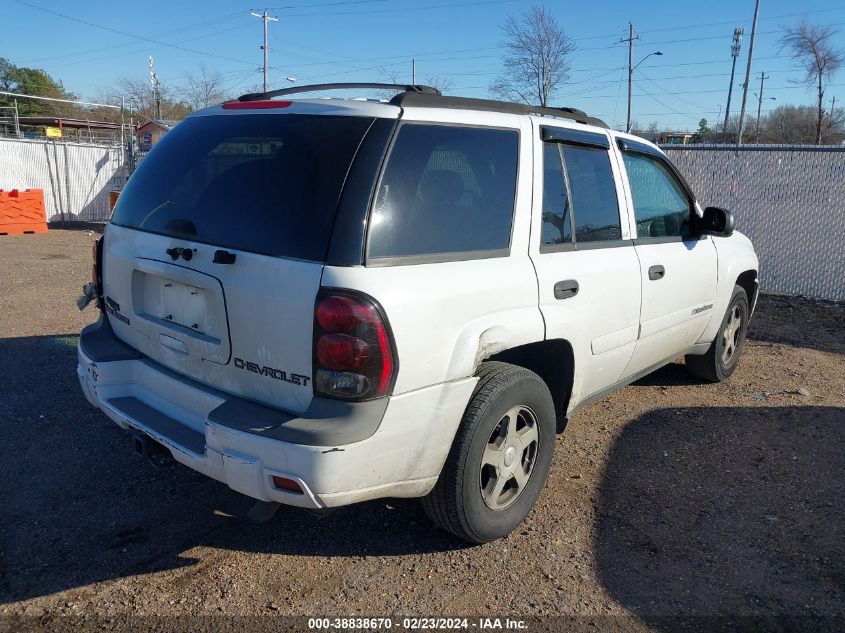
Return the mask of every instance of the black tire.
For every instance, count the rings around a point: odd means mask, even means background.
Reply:
[[[745,341],[749,319],[749,305],[746,291],[741,286],[735,286],[730,302],[715,339],[708,350],[704,355],[686,355],[685,362],[687,369],[693,376],[709,382],[721,382],[727,380],[736,369]],[[733,341],[733,349],[727,360],[725,357],[726,346],[730,352],[730,345],[726,345],[725,333],[729,323],[735,315],[739,315],[740,321],[739,328],[734,332]]]
[[[524,520],[536,502],[546,482],[554,450],[555,434],[555,413],[552,398],[547,386],[539,376],[524,368],[500,362],[484,362],[476,374],[479,379],[437,483],[432,491],[421,500],[426,513],[441,528],[468,542],[484,543],[506,536]],[[482,493],[483,481],[494,473],[493,484],[500,478],[498,466],[482,465],[495,432],[500,435],[502,428],[509,428],[504,415],[518,407],[523,430],[536,427],[536,444],[514,451],[504,450],[502,466],[514,469],[520,468],[527,481],[520,486],[515,477],[507,482],[512,486],[499,495],[495,495],[495,484]],[[513,495],[507,506],[495,509],[487,504],[505,497]],[[510,445],[505,437],[497,451]],[[511,428],[518,428],[520,423],[515,419]],[[519,455],[519,465],[515,465],[514,455]]]

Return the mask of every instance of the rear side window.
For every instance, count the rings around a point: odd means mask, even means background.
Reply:
[[[572,241],[571,213],[569,197],[566,186],[561,153],[561,145],[557,143],[544,143],[543,168],[544,177],[543,184],[543,209],[541,231],[541,246],[548,246],[568,243]]]
[[[173,128],[140,164],[120,196],[112,222],[132,228],[262,254],[317,261],[325,259],[342,187],[357,149],[372,122],[372,118],[280,114],[238,116],[213,116],[188,119]]]
[[[582,243],[617,240],[621,239],[621,227],[616,188],[611,168],[609,154],[606,148],[580,146],[556,142],[544,142],[544,157],[543,212],[541,230],[541,251],[555,251],[555,246],[573,242]],[[575,226],[573,233],[572,226],[573,221]]]
[[[625,152],[624,159],[632,194],[638,238],[687,236],[690,232],[690,214],[692,207],[691,202],[677,178],[661,160],[647,155]]]
[[[621,239],[621,226],[616,189],[611,169],[609,154],[606,149],[563,145],[562,150],[571,192],[575,223],[575,238],[578,243]]]
[[[450,254],[472,253],[481,257],[507,253],[510,244],[517,176],[518,132],[509,130],[406,123],[401,126],[387,161],[370,218],[368,260],[383,258],[421,257],[425,259],[451,259]],[[455,259],[465,258],[458,254]]]

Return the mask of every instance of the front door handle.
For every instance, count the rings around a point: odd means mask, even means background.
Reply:
[[[554,293],[555,299],[560,300],[574,297],[579,292],[579,283],[575,280],[566,280],[558,282],[554,285]]]
[[[662,279],[665,275],[665,268],[661,265],[653,265],[648,270],[649,280],[657,280]]]

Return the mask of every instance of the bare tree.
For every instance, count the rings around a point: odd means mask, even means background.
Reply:
[[[803,68],[805,75],[803,82],[809,86],[815,86],[817,90],[816,144],[821,144],[824,113],[823,105],[825,82],[829,81],[842,64],[843,58],[843,52],[834,48],[831,41],[837,31],[828,26],[819,26],[811,25],[803,20],[795,27],[786,29],[780,40],[781,48],[789,48],[793,59]]]
[[[405,74],[401,72],[396,65],[382,67],[380,74],[385,83],[397,84],[402,85],[411,83],[410,73]],[[433,87],[444,93],[450,90],[454,85],[452,80],[448,78],[435,75],[427,75],[422,84]],[[391,97],[396,92],[390,92]]]
[[[127,101],[127,108],[131,107],[134,112],[142,119],[148,121],[154,120],[156,109],[154,99],[148,81],[125,77],[118,80],[116,84],[117,90],[121,96],[125,97]],[[165,85],[161,86],[161,106],[162,120],[180,120],[191,111],[191,107],[187,104],[171,97],[170,89]]]
[[[186,102],[195,110],[204,108],[221,103],[226,99],[226,92],[222,75],[218,71],[210,70],[203,63],[199,68],[197,73],[185,72],[184,77],[186,84],[183,92]]]
[[[411,80],[410,73],[404,74],[395,66],[385,66],[380,71],[381,78],[383,82],[392,84],[403,85],[410,84]],[[452,80],[444,77],[428,75],[421,83],[438,89],[441,93],[445,93],[451,89],[453,85]],[[396,95],[396,90],[377,90],[376,93],[380,99],[389,100]]]
[[[455,83],[452,80],[446,77],[436,76],[427,76],[424,84],[435,88],[444,94],[450,91]]]
[[[509,16],[502,27],[505,38],[501,44],[505,50],[502,60],[503,72],[490,86],[491,92],[507,99],[531,105],[547,106],[559,87],[568,80],[570,67],[568,57],[576,48],[574,43],[561,28],[556,20],[545,7],[534,6],[519,16]]]
[[[761,123],[761,140],[765,143],[801,144],[812,144],[817,140],[816,119],[816,107],[807,105],[803,106],[782,105],[774,109],[764,117]],[[831,144],[840,143],[845,137],[845,112],[840,108],[836,108],[836,112],[831,112],[825,116],[822,134],[822,143]]]

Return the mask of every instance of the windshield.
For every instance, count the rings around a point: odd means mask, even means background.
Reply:
[[[279,114],[241,116],[211,116],[186,119],[165,136],[138,167],[119,197],[112,221],[122,226],[256,253],[324,262],[342,186],[357,149],[373,118]]]

